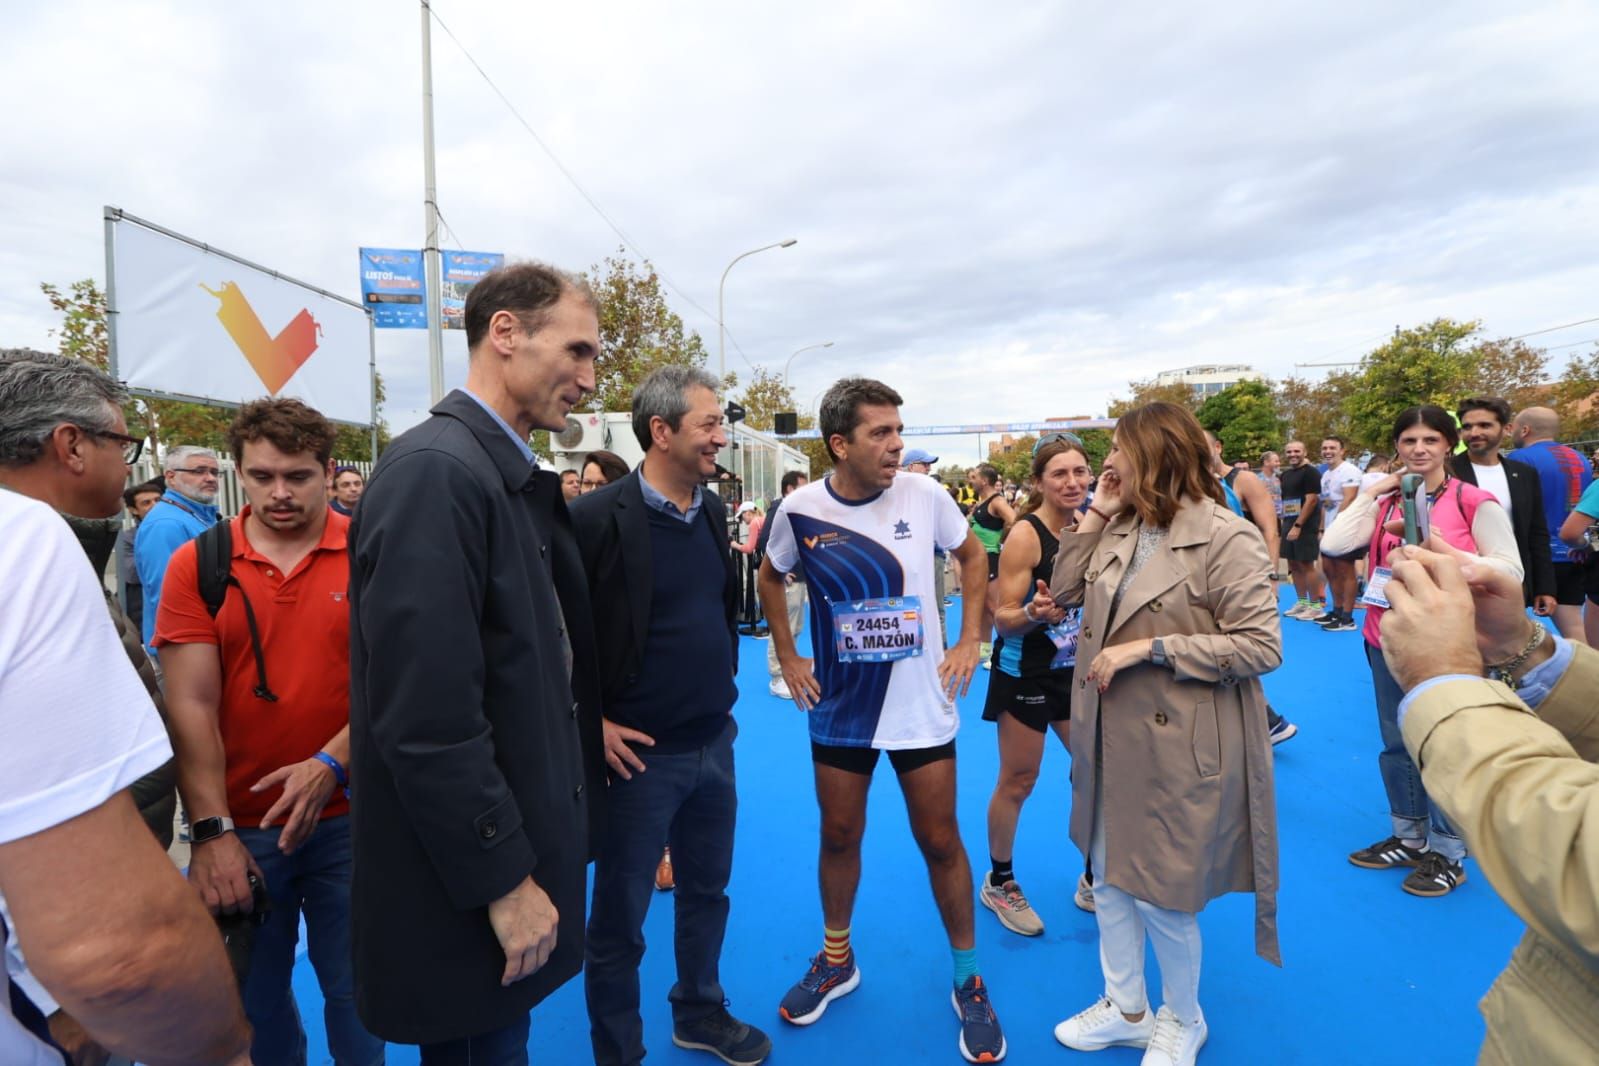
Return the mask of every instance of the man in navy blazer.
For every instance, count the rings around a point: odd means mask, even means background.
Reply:
[[[605,759],[612,773],[598,850],[587,940],[585,984],[595,1062],[601,1066],[638,1063],[644,1056],[638,969],[644,950],[643,927],[663,843],[670,843],[674,861],[677,982],[670,991],[675,1045],[711,1052],[729,1064],[758,1064],[771,1050],[767,1035],[730,1015],[719,976],[719,959],[730,905],[725,890],[730,877],[737,801],[733,759],[738,573],[731,559],[725,504],[702,484],[716,474],[716,453],[727,444],[715,377],[696,367],[658,368],[639,385],[632,402],[632,426],[646,457],[633,473],[572,503],[572,509],[600,638]]]
[[[449,394],[381,456],[351,524],[352,947],[358,1012],[370,1031],[393,1042],[422,1044],[422,1063],[526,1064],[530,1009],[578,972],[583,958],[584,894],[592,803],[603,789],[596,662],[586,585],[557,473],[537,467],[526,439],[534,428],[559,429],[572,406],[594,388],[599,339],[594,299],[584,282],[541,264],[521,262],[485,274],[467,297],[465,320],[470,357],[466,387]]]

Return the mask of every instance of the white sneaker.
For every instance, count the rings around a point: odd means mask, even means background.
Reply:
[[[1196,1025],[1184,1024],[1168,1007],[1162,1006],[1156,1014],[1153,1033],[1150,1037],[1142,1061],[1142,1066],[1194,1066],[1200,1049],[1208,1038],[1208,1027],[1203,1016]]]
[[[1319,612],[1314,604],[1303,601],[1296,601],[1295,605],[1283,612],[1285,617],[1297,619],[1303,619],[1310,617]],[[1307,612],[1313,613],[1307,616]]]
[[[783,678],[779,677],[770,681],[769,690],[770,694],[781,699],[789,700],[793,699],[791,691]]]
[[[1128,1022],[1120,1011],[1107,997],[1103,997],[1092,1006],[1057,1025],[1054,1030],[1055,1039],[1063,1045],[1080,1051],[1096,1051],[1111,1047],[1147,1047],[1157,1025],[1147,1008],[1138,1022]]]

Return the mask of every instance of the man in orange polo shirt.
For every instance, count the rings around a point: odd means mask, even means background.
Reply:
[[[364,1030],[354,1010],[349,938],[350,856],[347,781],[349,700],[348,519],[328,508],[327,485],[335,430],[319,412],[294,399],[263,399],[243,406],[228,432],[247,506],[227,527],[232,547],[225,598],[213,618],[198,579],[207,544],[204,537],[181,546],[170,560],[153,637],[162,655],[180,791],[191,819],[193,846],[189,878],[214,914],[252,911],[252,876],[260,881],[271,902],[271,913],[256,934],[244,988],[245,1010],[254,1029],[252,1056],[257,1066],[305,1064],[307,1047],[290,984],[301,911],[308,927],[308,951],[324,996],[329,1049],[338,1066],[369,1066],[383,1061],[383,1043]]]

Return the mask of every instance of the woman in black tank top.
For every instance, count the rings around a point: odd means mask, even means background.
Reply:
[[[1005,532],[1016,520],[1016,512],[999,491],[1000,474],[994,466],[984,463],[972,469],[969,478],[980,502],[973,507],[968,520],[974,534],[984,547],[988,568],[988,583],[980,629],[981,636],[980,659],[984,668],[990,668],[994,615],[997,605],[995,581],[998,576],[999,551]]]
[[[995,620],[999,631],[983,718],[997,722],[1001,769],[988,809],[989,847],[993,868],[981,881],[980,899],[1008,929],[1023,935],[1040,935],[1044,926],[1015,881],[1012,853],[1019,811],[1035,785],[1048,731],[1052,729],[1065,747],[1069,734],[1070,688],[1073,671],[1069,665],[1056,666],[1058,647],[1050,628],[1071,648],[1076,644],[1073,625],[1080,610],[1058,608],[1048,596],[1060,529],[1073,526],[1093,476],[1085,452],[1074,436],[1059,434],[1042,440],[1034,453],[1032,475],[1036,488],[1003,545],[998,578],[990,586],[998,602]]]

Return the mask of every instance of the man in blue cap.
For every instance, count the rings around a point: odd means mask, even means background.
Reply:
[[[946,553],[935,549],[935,556],[939,561],[935,569],[935,582],[941,631],[947,634],[948,630],[945,624],[945,609],[948,602],[947,587],[949,561]],[[908,472],[933,476],[932,471],[939,458],[923,449],[909,449],[904,452],[902,463],[902,469]]]

